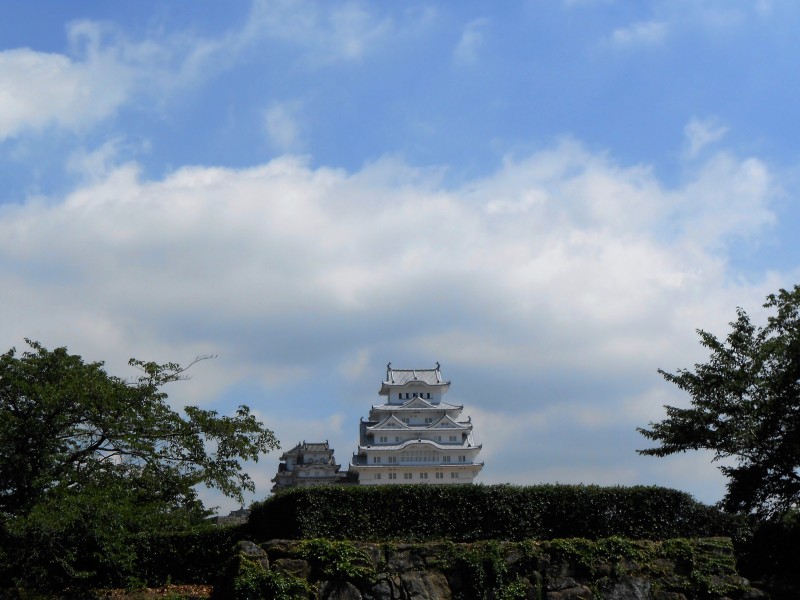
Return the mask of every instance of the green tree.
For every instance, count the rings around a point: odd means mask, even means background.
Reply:
[[[170,408],[162,386],[185,377],[186,368],[172,362],[164,365],[131,359],[130,363],[142,373],[131,381],[107,374],[101,362],[87,363],[63,347],[50,351],[38,343],[27,340],[30,350],[18,356],[14,349],[0,356],[0,544],[7,576],[42,584],[73,585],[77,580],[95,578],[99,572],[122,573],[134,559],[129,536],[143,533],[182,530],[201,523],[208,514],[197,496],[196,487],[202,485],[218,489],[226,495],[241,500],[243,491],[255,488],[242,466],[243,459],[257,461],[260,455],[279,446],[273,434],[242,405],[231,418],[188,405],[181,414]]]
[[[664,456],[689,450],[711,449],[715,459],[725,463],[719,469],[728,477],[727,492],[721,504],[726,511],[756,513],[764,517],[775,517],[797,507],[800,493],[800,285],[769,296],[763,307],[771,309],[765,326],[755,326],[743,309],[737,309],[737,319],[729,324],[732,329],[723,341],[703,330],[698,330],[701,342],[711,353],[708,361],[689,370],[682,369],[673,374],[659,370],[665,379],[691,395],[690,408],[666,407],[667,419],[637,430],[647,438],[659,442],[660,446],[637,451],[644,455]]]

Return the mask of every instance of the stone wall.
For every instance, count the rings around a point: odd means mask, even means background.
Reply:
[[[654,542],[634,542],[618,538],[595,541],[578,539],[541,542],[490,542],[470,544],[439,543],[417,544],[374,544],[312,540],[296,541],[274,540],[258,546],[250,542],[240,542],[240,554],[229,569],[226,583],[219,587],[219,598],[247,598],[341,600],[587,600],[591,599],[630,600],[754,599],[768,597],[736,573],[732,543],[726,537]]]

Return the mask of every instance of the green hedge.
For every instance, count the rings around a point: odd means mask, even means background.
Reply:
[[[208,523],[184,531],[135,533],[120,530],[116,544],[126,550],[124,554],[119,552],[111,559],[103,554],[96,546],[84,546],[76,552],[66,545],[73,542],[67,533],[27,528],[12,536],[0,528],[0,597],[6,598],[8,588],[23,587],[29,591],[54,592],[69,590],[64,597],[77,597],[90,588],[158,586],[167,582],[178,583],[212,583],[221,573],[235,551],[235,543],[243,537],[243,526],[218,527]],[[65,553],[60,545],[69,548]]]
[[[152,586],[162,585],[167,582],[186,584],[201,583],[206,584],[211,583],[222,574],[225,566],[233,555],[236,542],[243,539],[243,526],[216,526],[210,525],[193,531],[164,534],[138,535],[132,542],[138,558],[132,570],[126,574],[128,579]]]
[[[606,487],[577,485],[499,486],[469,485],[445,486],[394,485],[342,487],[327,486],[290,490],[276,495],[253,507],[249,525],[249,534],[258,540],[318,538],[360,540],[397,540],[412,541],[447,539],[455,541],[545,539],[582,537],[596,539],[612,536],[658,540],[667,538],[725,535],[736,539],[746,535],[746,522],[698,502],[686,493],[659,487]]]

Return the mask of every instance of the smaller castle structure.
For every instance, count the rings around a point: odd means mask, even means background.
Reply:
[[[344,474],[339,473],[340,465],[336,463],[333,449],[329,447],[328,441],[321,443],[308,443],[304,441],[281,455],[278,471],[275,477],[271,480],[274,484],[272,493],[293,487],[332,484],[336,483],[343,479]]]

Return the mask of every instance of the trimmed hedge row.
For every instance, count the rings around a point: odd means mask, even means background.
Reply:
[[[596,539],[612,536],[657,540],[673,538],[725,535],[737,539],[747,536],[747,522],[700,503],[684,492],[658,487],[607,487],[576,485],[498,486],[473,485],[429,486],[417,485],[343,487],[327,486],[295,489],[280,493],[253,507],[249,524],[250,535],[259,540],[321,538],[372,541],[391,540],[418,541],[444,539],[455,541],[545,539],[582,537]]]

